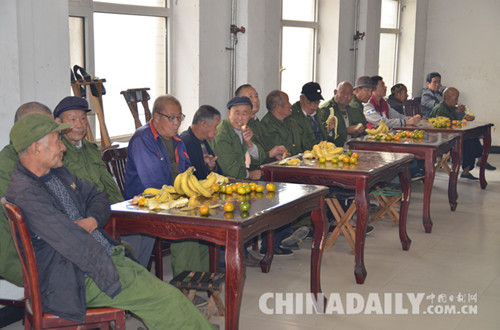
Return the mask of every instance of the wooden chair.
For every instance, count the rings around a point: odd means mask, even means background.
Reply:
[[[395,224],[399,224],[399,210],[395,209],[399,207],[402,194],[400,189],[393,188],[389,187],[376,187],[376,189],[370,192],[370,195],[374,197],[378,202],[380,206],[371,219],[372,222],[380,218],[382,218],[387,214],[392,220]]]
[[[354,200],[352,202],[347,211],[345,213],[337,198],[337,195],[333,194],[324,199],[337,222],[335,229],[333,231],[328,237],[325,243],[324,248],[325,250],[335,243],[336,240],[341,232],[346,238],[348,243],[351,247],[353,253],[355,250],[355,232],[350,222],[356,211],[356,204]]]
[[[124,97],[127,104],[133,116],[136,129],[142,126],[142,124],[139,118],[138,108],[137,103],[141,102],[143,106],[145,114],[145,121],[148,122],[151,118],[151,114],[148,103],[148,100],[150,100],[150,95],[146,92],[151,88],[137,88],[135,89],[128,89],[124,91],[121,91],[121,93]]]
[[[125,311],[117,308],[88,308],[84,323],[78,323],[61,318],[55,315],[43,312],[42,307],[42,303],[36,259],[28,229],[23,216],[18,207],[2,198],[1,203],[9,221],[10,230],[17,251],[21,261],[25,293],[25,329],[53,329],[57,328],[76,329],[125,329]],[[23,252],[20,251],[22,246]]]
[[[105,164],[108,171],[114,178],[123,196],[124,196],[125,174],[127,155],[127,148],[120,148],[116,149],[107,149],[102,154],[102,159]],[[155,275],[163,281],[163,261],[162,256],[170,254],[169,243],[160,239],[156,239],[151,260],[149,261],[148,270],[151,269],[153,259],[155,263]]]
[[[416,97],[412,99],[405,101],[403,105],[405,115],[409,116],[413,116],[418,115],[416,114],[422,115],[421,99],[421,97]]]
[[[225,309],[220,296],[220,292],[223,288],[225,273],[219,273],[197,272],[189,271],[185,271],[174,277],[170,282],[170,284],[178,288],[186,295],[189,300],[193,302],[197,291],[207,292],[210,298],[209,299],[208,305],[204,313],[205,317],[209,319],[218,312],[218,316],[224,316]]]

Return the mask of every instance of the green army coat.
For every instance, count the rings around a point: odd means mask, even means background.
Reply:
[[[335,117],[337,118],[337,137],[333,136],[329,137],[329,141],[333,142],[337,147],[343,147],[347,139],[347,127],[344,120],[342,113],[338,105],[333,98],[327,102],[323,103],[320,107],[321,110],[327,112],[329,117],[330,112],[330,108],[333,108]],[[366,119],[363,113],[362,108],[357,107],[352,109],[350,105],[346,106],[349,125],[350,126],[356,125],[360,123],[366,128]]]
[[[439,116],[450,118],[450,120],[460,120],[460,119],[456,111],[455,107],[450,107],[443,101],[442,101],[435,106],[432,110],[429,117],[432,118]]]
[[[221,121],[217,127],[218,132],[213,141],[209,142],[215,154],[218,158],[217,161],[222,171],[223,175],[232,177],[236,179],[247,179],[247,171],[245,165],[245,154],[247,150],[246,144],[241,142],[240,138],[236,133],[228,118],[224,119],[226,120]],[[264,159],[265,155],[263,148],[258,146],[259,152],[259,158]]]
[[[302,110],[300,105],[300,101],[297,101],[292,107],[292,113],[290,117],[295,121],[300,129],[301,139],[302,145],[300,150],[311,150],[314,145],[317,144],[313,129],[309,120],[304,114]],[[322,130],[323,140],[327,140],[328,136],[327,132],[327,128],[325,122],[329,115],[326,111],[318,109],[315,115]]]
[[[301,138],[300,129],[296,121],[289,117],[282,121],[278,119],[269,111],[262,119],[262,123],[266,128],[266,143],[271,146],[284,145],[290,154],[294,155],[304,151],[301,149],[302,143]]]
[[[18,286],[23,286],[23,280],[21,266],[18,255],[11,237],[8,220],[2,209],[0,212],[0,276],[12,283]],[[17,153],[13,148],[11,144],[9,144],[0,151],[0,198],[4,197],[11,180],[11,175],[14,170],[19,159]]]
[[[118,202],[123,201],[122,195],[116,183],[111,175],[107,170],[105,165],[102,160],[101,156],[101,152],[98,148],[97,145],[87,140],[82,140],[82,148],[79,149],[64,137],[63,136],[62,141],[66,147],[66,151],[64,155],[63,162],[64,166],[72,173],[92,183],[100,190],[106,194],[112,204]]]

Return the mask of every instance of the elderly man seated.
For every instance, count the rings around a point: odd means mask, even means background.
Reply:
[[[46,115],[30,114],[20,119],[13,127],[10,133],[10,139],[14,148],[19,154],[19,160],[6,194],[7,200],[17,205],[23,213],[31,234],[38,265],[43,311],[77,322],[83,322],[87,307],[115,307],[128,310],[140,317],[149,329],[182,328],[207,329],[213,328],[191,302],[177,289],[159,280],[144,268],[126,256],[124,247],[112,240],[102,229],[110,217],[110,205],[107,196],[86,180],[80,179],[65,168],[62,159],[66,148],[61,141],[60,132],[69,128],[71,124],[59,124]]]

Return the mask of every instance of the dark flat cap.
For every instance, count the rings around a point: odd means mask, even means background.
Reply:
[[[232,106],[241,105],[245,105],[245,104],[250,106],[250,108],[252,108],[252,104],[250,99],[248,97],[244,97],[244,96],[242,97],[235,97],[230,100],[227,104],[227,108],[230,110]]]
[[[61,100],[53,112],[54,118],[58,118],[63,112],[71,110],[82,110],[88,112],[92,111],[89,107],[88,103],[84,98],[75,96],[69,96]]]

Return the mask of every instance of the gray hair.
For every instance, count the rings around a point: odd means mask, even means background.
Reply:
[[[169,104],[174,104],[178,106],[182,109],[181,105],[178,99],[172,95],[162,95],[157,98],[154,103],[152,113],[154,114],[162,110],[166,104],[171,103]]]
[[[279,90],[273,90],[267,95],[266,100],[266,108],[271,112],[278,106],[279,106],[283,105],[284,101],[282,97],[282,92]]]
[[[209,105],[203,105],[199,107],[199,108],[195,113],[193,117],[192,124],[198,124],[204,121],[210,122],[215,120],[216,117],[221,117],[221,115],[219,111],[215,108]]]
[[[15,114],[15,118],[14,122],[16,122],[21,118],[29,114],[36,113],[44,114],[52,116],[52,110],[45,105],[41,103],[37,102],[27,102],[20,106],[17,110]]]

